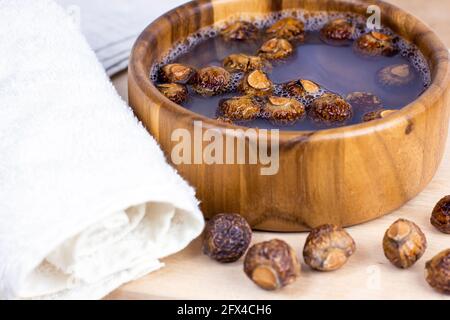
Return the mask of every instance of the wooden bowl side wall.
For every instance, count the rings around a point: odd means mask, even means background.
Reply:
[[[184,129],[190,133],[194,133],[194,120],[203,121],[204,129],[213,129],[227,136],[226,128],[234,128],[193,113],[167,100],[157,91],[148,78],[151,65],[162,58],[174,44],[201,28],[226,19],[238,12],[249,15],[257,16],[268,12],[301,7],[310,10],[350,11],[364,14],[369,2],[377,4],[382,8],[384,22],[401,35],[416,43],[425,55],[432,71],[433,83],[430,89],[416,101],[388,119],[349,127],[315,132],[280,132],[280,172],[274,176],[260,175],[261,165],[209,165],[205,164],[175,165],[180,174],[195,187],[205,216],[210,217],[221,212],[237,212],[245,216],[254,228],[275,231],[303,231],[325,223],[332,223],[348,226],[374,219],[395,210],[422,191],[433,177],[442,158],[447,135],[449,114],[449,91],[448,52],[431,30],[414,17],[395,7],[381,1],[291,0],[222,0],[218,1],[196,1],[169,12],[146,29],[137,42],[133,51],[129,72],[129,102],[139,118],[161,145],[170,161],[173,148],[178,142],[171,139],[175,129]],[[244,139],[247,146],[256,144],[259,138]]]

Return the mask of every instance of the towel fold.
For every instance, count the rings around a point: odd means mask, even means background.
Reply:
[[[76,26],[61,7],[51,0],[0,0],[0,135],[0,298],[8,299],[27,298],[43,298],[94,299],[101,298],[120,285],[161,267],[160,258],[179,251],[202,231],[203,221],[194,192],[166,161],[157,144],[137,120],[130,109],[118,96],[99,62]]]

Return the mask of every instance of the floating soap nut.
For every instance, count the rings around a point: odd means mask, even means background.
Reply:
[[[285,39],[277,38],[273,38],[264,43],[259,50],[259,56],[268,60],[278,60],[283,59],[291,55],[294,49],[291,43]]]
[[[222,117],[229,120],[234,121],[241,121],[252,120],[258,117],[260,113],[261,109],[261,102],[256,98],[252,96],[244,96],[240,97],[234,97],[229,99],[225,99],[219,102],[219,112]]]
[[[258,56],[252,56],[244,54],[232,54],[223,60],[223,64],[224,68],[230,72],[246,72],[254,70],[263,69],[266,64],[262,58]]]
[[[304,79],[294,80],[281,85],[283,90],[291,97],[306,99],[313,97],[321,92],[321,86],[313,81]]]
[[[350,44],[355,32],[355,26],[351,20],[342,18],[338,18],[329,22],[321,29],[320,34],[321,39],[326,43],[332,45],[346,45]]]
[[[230,119],[224,116],[218,116],[215,120],[222,123],[227,124],[234,124],[233,120]]]
[[[244,94],[254,96],[266,96],[272,94],[273,90],[273,83],[263,71],[259,70],[254,70],[245,75],[238,87],[239,91]]]
[[[169,84],[161,84],[157,85],[158,90],[165,96],[174,103],[181,104],[187,100],[188,98],[188,90],[185,85],[171,83]]]
[[[287,17],[280,20],[276,22],[265,31],[267,35],[272,38],[280,38],[285,39],[291,41],[303,42],[305,39],[305,26],[303,22],[295,18],[291,17]]]
[[[231,75],[228,71],[220,67],[212,66],[210,67],[206,67],[198,71],[194,78],[194,82],[192,88],[199,94],[205,96],[211,96],[220,94],[227,91],[231,82]]]
[[[305,113],[305,106],[300,102],[295,99],[289,98],[270,96],[265,103],[262,112],[263,117],[268,119],[276,124],[284,125],[293,123],[303,117]]]
[[[450,234],[450,195],[441,199],[436,205],[433,210],[432,215],[430,220],[432,225],[441,232],[446,234]]]
[[[432,259],[426,263],[426,280],[430,286],[438,291],[446,294],[450,294],[450,249],[441,252]]]
[[[410,267],[416,263],[423,255],[427,246],[427,242],[425,236],[419,227],[414,223],[405,219],[399,219],[388,228],[383,239],[383,247],[386,258],[396,267],[405,269]]]
[[[398,50],[394,42],[394,38],[389,35],[379,32],[373,31],[360,36],[355,42],[354,47],[356,51],[363,55],[368,56],[392,56],[398,53]]]
[[[383,108],[378,110],[365,113],[362,118],[363,122],[368,122],[376,120],[383,119],[392,114],[398,111],[396,110],[391,110],[383,109]]]
[[[313,100],[311,104],[310,111],[313,119],[317,121],[328,123],[339,122],[343,122],[351,118],[352,114],[352,108],[350,104],[337,94],[330,93],[326,93],[321,96]]]
[[[250,248],[246,255],[244,262],[244,271],[249,278],[258,286],[266,290],[278,290],[294,282],[300,276],[301,268],[300,264],[296,255],[295,250],[282,240],[276,239],[256,244]]]
[[[183,64],[177,63],[173,63],[162,66],[160,70],[160,78],[162,82],[172,83],[185,84],[189,82],[195,74],[196,70],[189,66]]]
[[[205,227],[202,250],[204,254],[217,261],[223,263],[228,263],[237,261],[244,255],[250,244],[252,236],[252,232],[251,228],[245,219],[238,214],[218,214],[208,221]]]
[[[224,39],[229,40],[253,40],[258,37],[259,29],[255,25],[250,22],[244,21],[236,21],[229,24],[223,29],[222,29],[220,33]]]
[[[308,236],[303,250],[304,262],[313,269],[320,271],[333,271],[341,268],[356,251],[356,244],[352,237],[342,228],[331,224],[327,224],[312,230]]]
[[[382,103],[381,99],[377,96],[371,93],[367,92],[353,92],[348,95],[345,99],[348,103],[350,103],[355,111],[371,112],[378,110],[382,108]]]
[[[410,65],[406,64],[397,64],[390,66],[386,67],[378,71],[377,75],[377,79],[380,84],[387,87],[396,87],[405,86],[411,83],[415,78],[415,74],[413,69]]]

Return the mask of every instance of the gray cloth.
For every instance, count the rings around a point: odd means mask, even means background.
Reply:
[[[162,0],[158,1],[152,0],[56,0],[62,5],[73,15],[74,19],[79,19],[82,31],[86,37],[90,45],[94,50],[109,76],[111,76],[127,68],[128,62],[132,47],[136,39],[143,29],[155,19],[169,10],[188,1],[184,0]]]

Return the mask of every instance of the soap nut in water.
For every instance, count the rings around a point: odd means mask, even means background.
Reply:
[[[220,101],[219,106],[219,112],[222,117],[229,120],[234,121],[239,121],[252,120],[259,116],[261,109],[261,104],[255,97],[251,96],[245,96],[241,97],[235,97],[227,99]]]
[[[293,123],[302,117],[305,113],[305,106],[300,102],[294,99],[273,96],[269,96],[263,108],[262,115],[266,118],[277,124],[288,124]]]
[[[273,38],[282,38],[290,41],[294,41],[303,42],[305,38],[305,26],[303,22],[295,18],[288,17],[278,21],[266,30],[267,35]]]
[[[247,74],[242,80],[238,87],[239,91],[247,95],[258,96],[265,96],[270,95],[273,91],[273,83],[263,71],[259,70],[254,70]]]
[[[220,94],[228,90],[228,88],[231,82],[231,74],[226,70],[220,67],[213,66],[209,67],[206,67],[198,71],[194,79],[194,83],[192,87],[198,94],[205,96],[212,96]]]
[[[337,226],[329,224],[327,224],[312,230],[308,236],[303,251],[305,263],[315,270],[322,271],[333,271],[342,267],[354,253],[356,250],[356,245],[352,237],[343,229]]]
[[[244,261],[244,271],[251,280],[260,287],[266,290],[278,290],[294,282],[300,275],[301,268],[295,252],[287,243],[281,240],[276,239],[256,244],[249,249]]]
[[[259,56],[265,59],[270,60],[276,60],[283,59],[291,55],[294,49],[292,45],[288,40],[280,38],[274,38],[269,40],[263,44],[259,51]]]

